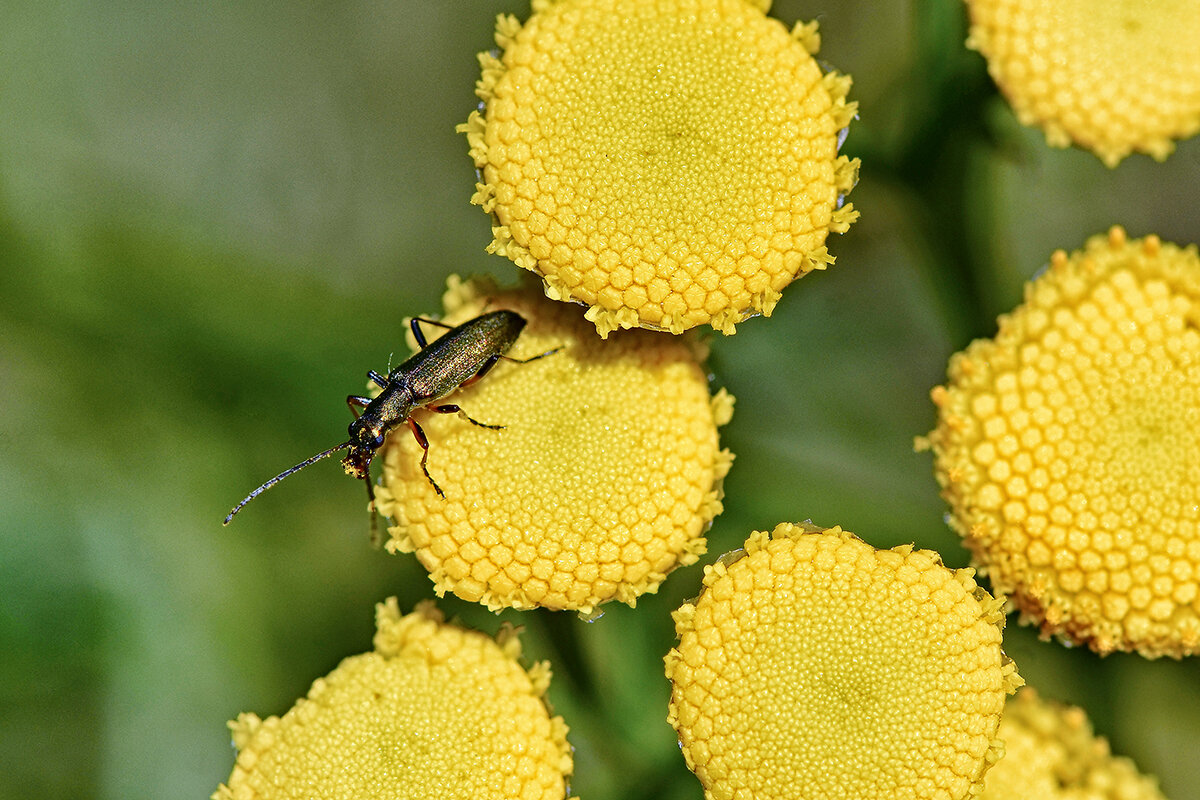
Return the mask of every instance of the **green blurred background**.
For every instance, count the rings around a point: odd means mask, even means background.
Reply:
[[[474,108],[475,52],[489,47],[496,13],[529,14],[524,1],[264,3],[113,2],[5,0],[0,10],[0,798],[203,798],[228,776],[233,757],[225,722],[243,710],[279,714],[343,657],[369,648],[373,603],[396,593],[405,611],[433,591],[415,560],[369,549],[362,489],[331,463],[316,466],[258,500],[227,529],[219,523],[232,504],[269,475],[341,439],[349,418],[342,398],[364,386],[365,374],[405,355],[402,317],[436,310],[447,273],[489,272],[508,281],[516,268],[488,254],[489,220],[468,202],[475,175],[456,125]],[[912,439],[934,423],[928,389],[943,379],[948,354],[986,334],[1056,247],[1071,249],[1115,223],[1181,243],[1199,241],[1200,140],[1186,141],[1164,165],[1137,155],[1111,172],[1089,153],[1048,150],[1039,133],[1020,128],[988,80],[981,57],[964,49],[964,10],[957,0],[777,3],[775,17],[821,20],[823,60],[853,75],[861,114],[843,151],[864,160],[853,199],[863,218],[829,245],[838,264],[789,288],[771,319],[746,322],[736,337],[714,341],[712,370],[739,401],[723,439],[738,456],[709,543],[713,556],[784,520],[840,524],[882,547],[913,541],[965,566],[966,553],[945,525],[928,454],[913,454]],[[491,614],[448,597],[442,608],[490,632],[505,619],[525,625],[528,656],[553,660],[552,702],[571,726],[578,767],[572,788],[586,800],[701,798],[664,718],[668,691],[660,660],[674,640],[669,612],[699,588],[699,565],[674,573],[658,594],[587,625],[568,613]],[[1196,662],[1097,656],[1046,642],[1012,622],[1006,646],[1025,676],[1046,694],[1085,705],[1096,725],[1178,799],[1200,797],[1200,673]]]

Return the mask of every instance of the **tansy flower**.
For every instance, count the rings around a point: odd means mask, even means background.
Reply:
[[[377,606],[377,631],[372,652],[347,658],[330,674],[314,683],[307,696],[281,717],[263,719],[247,712],[230,724],[238,756],[228,783],[219,787],[212,800],[380,800],[403,797],[407,800],[442,800],[446,798],[546,800],[564,798],[573,763],[562,718],[551,715],[542,699],[551,678],[547,663],[540,663],[527,671],[518,663],[521,648],[512,630],[504,629],[496,639],[446,623],[429,600],[402,618],[394,597]]]
[[[1157,0],[1147,3],[1112,0],[967,0],[971,23],[968,45],[985,55],[990,73],[1023,124],[1041,126],[1050,145],[1064,147],[1073,142],[1097,154],[1110,168],[1135,149],[1162,160],[1173,150],[1173,139],[1187,138],[1200,130],[1200,57],[1196,57],[1200,33],[1200,13],[1194,0]]]
[[[707,800],[821,798],[848,800],[936,798],[944,800],[969,797],[979,793],[981,775],[1001,752],[994,738],[1005,698],[1021,681],[1001,649],[1002,605],[974,583],[971,570],[949,570],[935,553],[906,546],[879,552],[846,531],[781,524],[770,534],[754,532],[741,550],[706,568],[701,597],[674,613],[680,643],[666,656],[666,673],[673,686],[668,719],[677,730],[687,764],[700,778]]]
[[[378,493],[380,512],[395,519],[389,550],[415,553],[430,574],[439,595],[447,591],[497,610],[504,607],[570,609],[586,614],[612,598],[634,606],[637,596],[655,589],[673,568],[694,562],[705,550],[704,532],[721,507],[721,484],[733,457],[718,444],[717,427],[730,419],[733,401],[723,390],[710,397],[702,350],[690,337],[670,337],[644,331],[622,332],[603,342],[574,306],[546,302],[534,288],[502,292],[484,281],[461,284],[452,278],[445,300],[446,321],[456,325],[487,310],[512,309],[529,321],[509,355],[522,359],[558,348],[552,355],[524,364],[500,362],[487,376],[452,397],[475,421],[504,426],[502,430],[484,429],[456,416],[418,411],[415,417],[429,437],[428,469],[445,494],[440,497],[420,469],[421,449],[412,436],[392,434],[384,446],[383,486]]]
[[[844,232],[858,214],[841,200],[854,184],[859,163],[837,154],[842,133],[856,111],[846,100],[850,78],[822,71],[813,57],[819,44],[815,22],[791,31],[763,14],[769,3],[740,0],[533,0],[533,15],[523,26],[512,16],[500,16],[495,37],[501,52],[481,54],[482,76],[476,89],[484,104],[462,127],[482,179],[472,200],[495,217],[490,249],[541,276],[548,297],[590,305],[587,317],[604,337],[613,329],[640,326],[679,332],[705,323],[728,334],[747,316],[771,313],[782,291],[794,278],[834,262],[824,244],[829,231]]]
[[[1024,303],[1000,320],[996,338],[976,341],[950,360],[947,385],[933,389],[939,424],[920,445],[933,447],[937,477],[951,509],[951,520],[996,591],[1011,596],[1025,621],[1040,622],[1043,632],[1086,642],[1099,653],[1135,649],[1147,657],[1200,653],[1200,330],[1200,259],[1194,246],[1182,250],[1153,237],[1127,242],[1124,230],[1114,227],[1107,236],[1092,237],[1080,253],[1054,252],[1046,272],[1026,286]]]
[[[1141,774],[1130,759],[1113,755],[1106,740],[1095,736],[1083,710],[1042,700],[1033,689],[1025,687],[1008,701],[999,728],[999,736],[1004,741],[1005,754],[987,774],[981,800],[1123,800],[1164,800],[1154,778]]]

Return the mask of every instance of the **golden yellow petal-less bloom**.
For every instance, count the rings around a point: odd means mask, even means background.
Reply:
[[[977,340],[950,360],[947,385],[933,390],[939,424],[924,443],[935,452],[935,470],[951,512],[951,524],[965,539],[977,564],[999,593],[1011,595],[1024,620],[1039,622],[1044,633],[1086,642],[1099,653],[1135,649],[1147,657],[1200,653],[1200,328],[1200,259],[1194,246],[1182,250],[1153,236],[1129,242],[1120,227],[1090,239],[1079,253],[1054,252],[1046,272],[1026,286],[1024,303],[1000,320],[995,339]]]
[[[824,243],[830,231],[844,232],[858,213],[840,202],[856,181],[858,162],[837,154],[840,137],[856,110],[846,99],[850,78],[822,71],[813,57],[819,43],[814,22],[791,31],[763,14],[768,3],[743,0],[533,0],[533,15],[523,26],[512,16],[499,17],[496,37],[501,53],[481,53],[482,77],[476,89],[485,106],[462,126],[481,177],[473,201],[495,217],[491,250],[542,276],[548,297],[589,305],[588,317],[603,337],[616,328],[643,326],[679,332],[705,323],[728,334],[747,316],[771,313],[783,289],[796,277],[833,263]]]
[[[431,602],[422,603],[414,612],[401,617],[394,597],[377,606],[377,631],[374,651],[345,659],[332,673],[314,683],[307,696],[281,717],[262,719],[247,712],[230,724],[238,756],[228,783],[219,787],[212,800],[419,800],[562,800],[573,767],[563,719],[551,715],[542,699],[551,678],[547,663],[540,663],[527,671],[519,664],[520,645],[512,631],[505,629],[496,639],[446,623]]]
[[[448,322],[458,324],[486,310],[509,308],[529,321],[510,355],[522,359],[559,347],[553,355],[525,364],[501,362],[485,377],[452,397],[474,420],[506,426],[498,431],[475,426],[458,416],[416,412],[429,440],[428,469],[446,494],[440,498],[420,471],[420,448],[411,436],[392,434],[384,446],[383,486],[378,493],[380,511],[396,520],[389,550],[415,553],[430,574],[439,595],[447,591],[493,609],[542,607],[591,613],[598,604],[614,599],[633,605],[640,594],[655,590],[671,569],[694,562],[705,550],[705,530],[721,508],[721,484],[733,457],[719,446],[717,428],[731,418],[733,399],[722,390],[711,398],[701,348],[689,337],[672,337],[645,331],[623,331],[602,342],[576,306],[549,302],[534,288],[501,292],[481,281],[462,284],[453,279],[445,300]]]
[[[815,797],[831,800],[953,800],[978,794],[983,773],[1001,752],[994,737],[1006,694],[1021,683],[1014,666],[1001,651],[1002,605],[974,583],[972,570],[947,569],[935,553],[906,546],[880,552],[838,527],[826,530],[782,524],[770,534],[754,532],[741,550],[706,568],[702,595],[674,613],[680,643],[664,660],[672,687],[669,720],[678,732],[687,764],[701,780],[708,800],[786,800]]]
[[[1064,147],[1073,142],[1095,153],[1111,168],[1132,151],[1144,152],[1161,161],[1173,150],[1173,139],[1187,138],[1200,130],[1200,59],[1196,55],[1200,37],[1200,12],[1194,0],[967,0],[971,22],[968,45],[985,55],[990,73],[1023,124],[1041,126],[1050,145]]]
[[[982,800],[1164,800],[1154,778],[1141,774],[1129,758],[1112,755],[1107,740],[1095,736],[1084,710],[1043,700],[1032,688],[1025,687],[1007,702],[998,733],[1004,744],[1005,754],[986,775]]]

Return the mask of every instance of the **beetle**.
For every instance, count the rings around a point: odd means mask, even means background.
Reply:
[[[526,325],[526,320],[514,311],[500,310],[483,314],[456,326],[421,317],[411,318],[410,326],[420,350],[384,376],[374,370],[368,371],[368,378],[382,389],[374,399],[350,394],[346,401],[355,417],[348,427],[348,440],[313,456],[284,471],[252,491],[232,509],[223,524],[228,525],[241,508],[262,493],[292,474],[341,450],[349,449],[341,461],[346,473],[366,483],[370,510],[374,515],[375,501],[369,470],[372,459],[390,430],[406,423],[423,451],[420,464],[423,472],[440,497],[446,497],[427,469],[429,443],[423,429],[411,415],[418,407],[444,414],[457,414],[477,426],[498,431],[505,426],[482,423],[470,417],[456,404],[437,404],[440,400],[482,378],[502,359],[523,364],[557,353],[557,348],[526,359],[517,359],[506,355]],[[448,332],[429,345],[420,323],[446,328]]]

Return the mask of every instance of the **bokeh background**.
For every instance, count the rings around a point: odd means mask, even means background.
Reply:
[[[475,175],[456,125],[475,105],[476,52],[489,47],[496,13],[529,14],[525,0],[189,3],[4,0],[0,15],[0,798],[204,798],[229,774],[234,755],[224,723],[242,710],[279,714],[344,657],[369,648],[374,603],[395,593],[406,610],[433,590],[414,559],[370,549],[362,487],[325,462],[263,496],[226,529],[219,523],[232,504],[268,476],[342,439],[349,416],[342,398],[363,388],[366,372],[405,357],[403,317],[436,311],[447,274],[491,273],[508,282],[516,267],[484,252],[490,223],[469,201]],[[934,423],[928,390],[944,378],[947,356],[993,328],[1055,248],[1073,249],[1114,223],[1180,243],[1199,242],[1200,139],[1183,143],[1165,164],[1137,155],[1111,171],[1088,153],[1047,149],[1039,132],[1020,128],[988,79],[981,57],[964,49],[965,11],[957,0],[778,2],[772,13],[786,23],[819,18],[823,60],[853,75],[861,113],[843,150],[864,162],[853,200],[863,219],[829,244],[838,264],[790,287],[772,318],[749,321],[713,344],[712,372],[739,400],[723,439],[737,456],[709,545],[713,557],[783,520],[843,525],[881,548],[908,542],[939,550],[951,566],[966,565],[966,553],[945,525],[928,454],[913,454],[912,439]],[[571,726],[578,770],[572,788],[586,800],[701,798],[664,717],[669,692],[660,660],[675,639],[669,612],[699,589],[700,564],[674,573],[658,594],[587,625],[569,613],[493,614],[447,597],[445,611],[490,632],[506,619],[525,626],[527,655],[554,661],[551,701]],[[1106,657],[1044,641],[1010,621],[1006,647],[1027,679],[1048,695],[1081,704],[1118,751],[1133,756],[1175,800],[1200,796],[1200,662]]]

